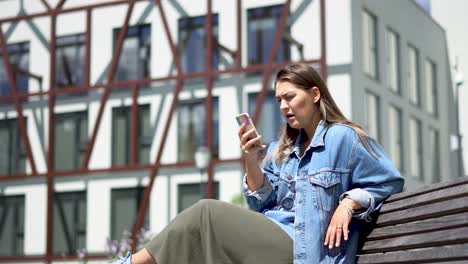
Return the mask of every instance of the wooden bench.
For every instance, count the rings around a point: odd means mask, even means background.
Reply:
[[[357,263],[363,264],[392,263],[446,263],[455,264],[468,263],[468,178],[461,178],[453,181],[434,184],[414,192],[405,192],[394,195],[387,199],[375,220],[367,229],[362,232],[361,244]]]

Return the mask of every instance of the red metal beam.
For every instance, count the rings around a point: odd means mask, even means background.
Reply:
[[[155,0],[155,3],[159,8],[160,15],[163,22],[164,28],[171,50],[178,73],[176,86],[173,94],[173,98],[164,129],[156,159],[153,166],[150,171],[150,180],[147,187],[145,188],[145,192],[141,202],[136,222],[133,229],[131,250],[134,251],[136,248],[139,231],[143,223],[148,205],[149,199],[154,183],[155,178],[161,165],[160,162],[166,141],[167,136],[178,99],[179,94],[183,86],[184,79],[180,77],[183,73],[176,47],[173,41],[172,36],[167,21],[163,5],[162,6],[161,0]]]
[[[203,77],[207,76],[205,72],[198,72],[194,73],[189,73],[180,75],[156,78],[149,78],[134,80],[119,81],[108,84],[107,86],[112,89],[122,89],[134,85],[146,85],[152,83],[171,81],[179,79],[190,79]],[[234,74],[256,72],[263,71],[270,68],[279,68],[294,62],[301,62],[311,64],[320,64],[320,59],[315,59],[311,60],[286,61],[278,62],[274,62],[270,65],[264,64],[250,65],[239,69],[231,68],[223,70],[213,70],[210,76],[214,77],[226,74]],[[33,96],[40,96],[47,95],[52,92],[54,95],[63,94],[77,93],[89,91],[98,90],[106,85],[98,84],[97,85],[81,87],[64,87],[58,90],[29,93],[18,93],[17,95],[19,99],[26,98]],[[12,100],[12,96],[0,96],[0,101]]]
[[[60,0],[60,1],[57,5],[55,9],[55,11],[58,11],[62,9],[63,5],[64,5],[66,0]]]
[[[43,12],[30,14],[20,15],[17,16],[0,19],[0,23],[12,22],[31,19],[46,16],[50,16],[55,13],[56,14],[62,14],[79,11],[83,11],[89,9],[101,8],[111,6],[119,5],[123,4],[127,4],[131,1],[127,0],[123,0],[119,1],[112,1],[104,2],[97,4],[85,5],[77,7],[69,8],[58,10],[54,10]],[[148,0],[135,0],[135,2],[139,2],[146,1]]]
[[[49,112],[48,114],[49,118],[48,143],[47,170],[47,205],[46,244],[46,257],[45,261],[49,264],[52,260],[53,252],[52,250],[53,236],[53,197],[54,187],[53,189],[54,182],[53,173],[55,165],[54,155],[55,151],[55,116],[54,111],[55,101],[55,97],[53,93],[49,92],[48,105]],[[54,91],[55,83],[55,72],[56,62],[55,64],[56,56],[56,21],[57,17],[53,14],[51,17],[50,32],[50,64],[49,87],[49,91],[50,91]]]
[[[287,0],[284,5],[281,13],[277,28],[276,30],[272,48],[270,52],[268,60],[267,65],[272,65],[272,64],[276,57],[278,48],[279,48],[281,43],[283,34],[287,20],[291,0]],[[273,68],[269,66],[263,73],[261,90],[256,100],[256,104],[255,111],[253,117],[253,121],[255,125],[259,119],[263,105],[269,79]]]
[[[82,167],[83,169],[88,167],[91,154],[93,150],[96,137],[100,126],[103,113],[108,97],[110,92],[109,85],[113,81],[117,69],[121,51],[125,37],[127,33],[129,21],[134,7],[135,1],[133,0],[129,4],[123,27],[119,33],[117,44],[111,63],[110,68],[108,75],[107,83],[104,87],[104,91],[100,101],[100,106],[96,120],[91,137],[87,145],[87,149],[85,153],[83,162]]]
[[[37,174],[34,158],[33,158],[30,144],[25,125],[25,120],[23,114],[22,106],[20,101],[17,96],[16,85],[16,80],[14,76],[9,57],[7,44],[4,37],[3,32],[1,28],[2,24],[0,22],[0,47],[2,54],[4,65],[6,71],[12,97],[18,117],[18,125],[21,139],[25,147],[27,157],[30,163],[31,169],[33,174]]]
[[[320,65],[320,69],[322,76],[326,83],[327,78],[327,74],[326,53],[326,32],[325,11],[325,0],[320,0],[320,16],[321,24],[320,28],[321,32],[321,52]]]
[[[51,9],[50,5],[45,1],[47,0],[41,0],[41,1],[48,11],[52,10]]]
[[[242,66],[242,33],[241,28],[242,30],[242,0],[237,0],[236,12],[237,14],[237,27],[236,31],[237,39],[237,51],[235,61],[235,68],[240,69]]]

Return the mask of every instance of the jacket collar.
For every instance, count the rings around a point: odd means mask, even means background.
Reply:
[[[329,127],[327,122],[322,119],[321,119],[318,124],[311,142],[307,148],[317,147],[324,146],[325,144],[325,136],[327,131]],[[299,153],[300,153],[300,150],[301,142],[303,142],[305,136],[305,132],[302,128],[299,135],[296,140],[294,148],[294,152]]]

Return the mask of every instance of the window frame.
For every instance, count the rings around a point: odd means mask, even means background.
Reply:
[[[126,166],[131,164],[131,125],[132,106],[117,106],[112,108],[112,119],[111,123],[112,127],[111,138],[112,145],[111,146],[111,166]],[[142,123],[147,122],[151,127],[150,104],[143,104],[138,106],[138,110],[137,121],[138,126],[137,145],[137,163],[141,164],[145,164],[149,162],[150,157],[147,158],[148,162],[140,156],[142,149],[148,149],[150,153],[152,143],[152,139],[151,135],[144,135],[143,127]],[[126,161],[122,164],[117,164],[116,157],[116,151],[114,151],[114,147],[121,141],[116,138],[115,134],[117,130],[115,129],[116,125],[116,112],[118,112],[121,111],[125,116],[125,127],[127,136],[125,140],[126,151],[124,151]],[[148,120],[142,120],[142,111],[148,111]]]
[[[79,33],[77,34],[65,35],[56,37],[56,65],[60,65],[57,61],[59,57],[59,52],[63,49],[69,48],[70,47],[74,47],[76,51],[76,49],[83,49],[83,55],[82,60],[83,68],[81,68],[82,72],[82,78],[81,82],[70,84],[66,84],[62,85],[58,83],[58,79],[59,71],[60,70],[56,69],[55,78],[55,87],[59,88],[59,89],[63,88],[74,87],[82,87],[86,86],[85,79],[86,74],[85,69],[85,60],[86,56],[85,43],[85,33]],[[65,95],[82,95],[82,93],[68,93]],[[76,69],[72,66],[75,70],[72,70],[72,72],[76,72]],[[73,39],[74,40],[68,40]]]
[[[362,9],[362,21],[363,59],[363,71],[365,75],[372,79],[377,81],[380,80],[380,76],[379,71],[380,70],[379,63],[379,54],[378,23],[377,16],[367,9]],[[371,36],[368,35],[371,34]]]
[[[57,192],[52,193],[54,197],[53,212],[53,216],[55,220],[55,210],[59,210],[60,219],[66,223],[60,222],[58,223],[54,221],[53,230],[52,230],[54,238],[59,224],[62,223],[65,236],[64,242],[68,243],[66,252],[60,252],[60,249],[57,249],[57,240],[58,239],[53,239],[52,251],[54,255],[63,254],[72,255],[76,254],[76,251],[83,248],[86,248],[87,229],[87,193],[86,189],[81,191]],[[71,201],[74,210],[69,214],[73,214],[72,223],[67,222],[62,202],[65,201]],[[80,214],[84,214],[84,223],[79,223],[79,218]],[[83,212],[80,211],[80,202],[84,202]],[[84,245],[79,244],[80,239],[84,240]],[[74,228],[71,230],[67,230],[71,224]],[[67,234],[69,234],[70,238],[67,238]]]
[[[7,228],[6,230],[15,230],[10,233],[11,237],[10,250],[6,255],[2,255],[0,251],[0,256],[20,256],[24,255],[24,248],[25,210],[26,209],[25,205],[25,195],[0,195],[0,207],[2,207],[0,218],[0,236],[3,235],[4,228]],[[7,217],[5,213],[5,208],[9,209],[10,205],[13,209],[13,223],[15,223],[11,229],[3,226],[5,223],[5,218]],[[22,209],[22,212],[19,211]],[[19,217],[22,216],[22,219]]]
[[[72,121],[78,129],[76,129],[77,133],[76,132],[74,146],[76,151],[71,159],[73,159],[73,168],[69,169],[68,168],[62,169],[57,167],[57,147],[59,142],[55,141],[54,148],[54,170],[58,171],[63,170],[75,170],[80,168],[81,164],[80,159],[81,155],[85,155],[87,148],[87,144],[89,140],[88,123],[88,110],[82,110],[82,111],[59,113],[55,113],[54,132],[55,136],[54,140],[57,140],[57,126],[62,122]],[[85,142],[81,142],[83,135],[80,134],[83,130],[86,131],[86,138]],[[86,125],[85,130],[81,126],[82,122]]]
[[[181,139],[179,131],[181,127],[181,123],[180,108],[185,107],[189,107],[190,109],[189,111],[191,115],[190,117],[192,118],[193,110],[194,106],[201,104],[203,106],[205,119],[203,121],[203,125],[205,128],[207,112],[206,111],[206,98],[197,98],[188,100],[179,101],[177,105],[177,126],[178,130],[177,135],[177,161],[180,162],[195,160],[193,156],[188,159],[182,159],[181,156]],[[212,96],[212,111],[213,125],[212,129],[213,141],[212,158],[216,158],[219,157],[219,141],[220,136],[219,131],[219,98],[216,96]],[[194,145],[195,149],[190,153],[194,154],[197,146]],[[203,145],[204,139],[202,139],[199,146]],[[215,117],[218,117],[217,125],[216,122]],[[191,120],[192,125],[194,120]]]
[[[29,71],[30,63],[30,41],[22,41],[24,42],[19,42],[7,44],[8,56],[10,65],[19,69]],[[16,85],[15,89],[18,94],[29,93],[29,76],[16,72],[13,68],[13,73],[15,77]],[[18,53],[21,59],[23,56],[27,56],[27,65],[26,69],[20,68],[16,64],[12,62],[12,58]],[[0,81],[0,95],[11,96],[11,91],[7,74],[5,71],[5,84],[4,88]],[[26,85],[25,89],[20,89],[21,78],[25,78]],[[0,55],[0,62],[1,66],[6,71],[5,65],[3,61],[3,56]],[[27,97],[21,100],[27,101]],[[1,101],[0,105],[3,104]]]
[[[181,55],[181,59],[182,65],[184,72],[189,73],[202,72],[206,71],[206,51],[207,53],[206,44],[206,21],[207,15],[202,15],[200,16],[195,16],[191,17],[187,16],[179,18],[177,22],[178,36],[178,41],[177,50]],[[193,59],[188,52],[192,52],[193,48],[191,50],[188,43],[190,34],[195,30],[202,28],[203,34],[203,42],[204,48],[203,59],[204,63],[202,65],[205,67],[202,69],[187,69],[186,60],[187,58]],[[217,47],[216,43],[218,42],[219,34],[219,17],[217,13],[212,13],[212,38],[213,36],[212,44],[212,48],[213,48],[211,61],[212,69],[216,70],[219,68],[220,58],[220,53]],[[188,23],[188,29],[183,27],[183,23]],[[198,21],[197,20],[203,21],[203,24],[197,25]],[[183,38],[183,33],[187,34],[185,38]]]
[[[388,27],[386,32],[387,34],[387,44],[388,48],[387,57],[387,83],[390,90],[394,93],[400,95],[401,93],[401,83],[400,60],[400,38],[398,33],[391,28]],[[394,44],[394,52],[391,51]],[[392,39],[395,40],[392,45]],[[395,78],[395,80],[392,79]]]
[[[13,144],[9,144],[8,153],[8,166],[7,170],[5,174],[10,175],[26,173],[26,169],[28,161],[26,150],[19,132],[19,122],[17,118],[10,119],[6,119],[0,120],[0,129],[5,128],[9,134],[9,138],[14,140]],[[25,128],[27,133],[27,117],[24,117]]]
[[[246,14],[247,19],[246,23],[247,41],[247,65],[256,65],[267,64],[269,58],[263,58],[262,52],[257,52],[267,48],[263,44],[264,37],[261,30],[256,31],[257,39],[262,39],[251,45],[252,41],[249,36],[251,31],[250,32],[251,23],[259,20],[270,19],[274,19],[274,23],[275,25],[273,29],[276,33],[276,29],[279,22],[279,18],[281,14],[284,4],[275,4],[277,5],[264,6],[251,8],[247,9]],[[289,61],[291,58],[291,46],[289,42],[282,37],[280,41],[281,43],[278,49],[274,62]],[[288,32],[290,35],[291,27],[286,24],[285,27],[284,32]],[[256,57],[251,56],[250,52],[255,50],[257,55]],[[281,60],[277,57],[280,57],[280,51],[284,60]],[[254,14],[255,12],[258,13],[262,12],[264,14]],[[269,49],[270,52],[273,47],[272,45]],[[288,15],[289,17],[290,12],[289,10]]]
[[[145,191],[146,186],[136,186],[132,187],[124,187],[112,188],[110,192],[111,199],[110,212],[110,238],[113,240],[119,240],[122,238],[124,230],[120,231],[116,230],[116,221],[117,217],[116,214],[117,210],[116,206],[116,201],[120,198],[134,198],[135,200],[137,210],[135,214],[132,226],[127,231],[131,232],[136,221],[138,216],[139,210],[141,205],[141,201]],[[148,226],[149,222],[150,215],[149,217],[150,200],[147,206],[145,217],[143,225]],[[133,193],[134,197],[130,197]]]
[[[128,26],[127,31],[122,44],[122,48],[115,74],[114,81],[119,81],[134,80],[143,79],[151,77],[151,60],[152,38],[151,34],[152,30],[152,24],[148,23],[135,24],[137,25]],[[120,62],[121,62],[125,40],[133,37],[138,37],[138,45],[137,68],[138,76],[133,78],[125,79],[122,77],[119,78]],[[113,28],[113,52],[117,47],[117,43],[120,31],[123,28]],[[148,43],[144,43],[144,32],[146,29],[149,33],[148,38]],[[146,54],[145,59],[142,60],[140,54],[145,47]]]

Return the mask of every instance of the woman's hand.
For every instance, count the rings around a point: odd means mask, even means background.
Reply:
[[[246,126],[244,123],[239,129],[238,135],[240,140],[240,145],[243,152],[244,159],[251,160],[255,160],[256,163],[258,158],[258,152],[263,149],[267,146],[261,144],[261,135],[256,136],[256,133],[254,128],[251,129],[246,131]]]
[[[335,247],[339,247],[343,239],[348,241],[348,237],[349,229],[348,231],[349,224],[352,218],[352,211],[356,209],[360,209],[361,207],[358,203],[348,198],[344,198],[341,202],[335,211],[332,217],[326,233],[324,245],[327,246],[331,249],[335,246]]]

